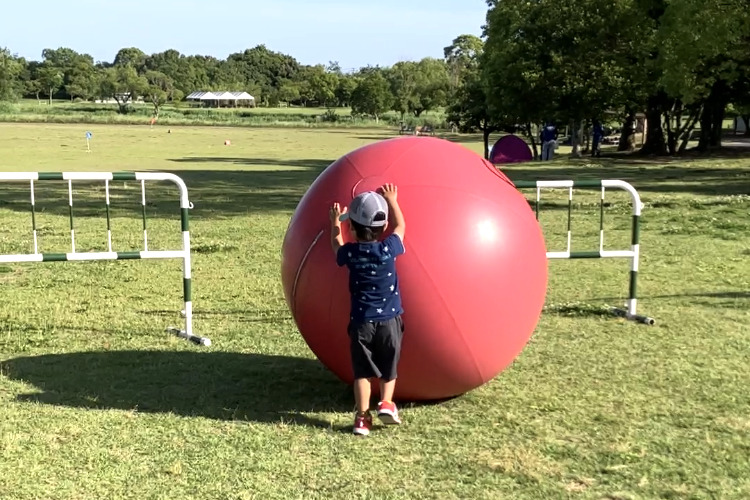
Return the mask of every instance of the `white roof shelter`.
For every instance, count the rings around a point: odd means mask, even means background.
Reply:
[[[197,102],[208,105],[220,106],[225,105],[232,105],[236,106],[240,103],[247,104],[255,104],[255,98],[246,92],[234,91],[197,91],[190,94],[186,97],[186,100]]]

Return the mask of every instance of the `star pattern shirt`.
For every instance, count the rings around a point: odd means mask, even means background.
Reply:
[[[385,321],[403,313],[396,269],[396,258],[406,252],[401,239],[397,234],[392,234],[382,241],[366,243],[357,242],[344,244],[337,252],[337,264],[349,268],[349,289],[351,296],[351,313],[350,320],[362,322]]]

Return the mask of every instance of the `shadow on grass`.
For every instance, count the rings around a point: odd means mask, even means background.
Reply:
[[[285,161],[272,159],[250,158],[203,158],[199,157],[173,160],[184,163],[195,163],[220,162],[228,164],[280,167],[272,170],[226,170],[190,170],[168,171],[181,177],[187,185],[190,201],[195,204],[190,218],[242,215],[255,212],[291,211],[295,208],[309,186],[332,161],[318,159]],[[152,182],[146,182],[147,218],[179,218],[179,193],[174,185],[168,182]],[[73,181],[73,217],[105,217],[104,182]],[[45,181],[35,183],[35,205],[37,213],[68,217],[69,211],[67,181]],[[140,217],[142,208],[140,183],[134,182],[113,181],[110,185],[112,216],[124,214],[130,217]],[[0,187],[0,208],[24,213],[30,217],[30,191],[28,183],[3,183]]]
[[[629,159],[624,158],[599,158],[591,161],[581,160],[573,162],[535,162],[522,164],[497,166],[513,181],[530,180],[586,179],[620,179],[631,183],[640,192],[669,194],[684,193],[719,196],[745,194],[750,191],[750,168],[707,167],[703,164],[695,165],[685,159],[680,159],[679,164],[669,164],[661,158],[649,159],[633,157]]]
[[[255,212],[292,211],[314,180],[334,159],[295,159],[228,157],[185,157],[170,159],[176,164],[201,168],[171,171],[186,182],[191,200],[195,205],[191,217],[213,219],[218,216],[230,217]],[[605,158],[541,162],[499,166],[513,181],[547,179],[621,179],[631,182],[641,193],[721,195],[737,195],[750,193],[750,168],[722,166],[707,167],[705,162],[695,164],[689,157],[672,159],[650,158],[634,155],[615,155]],[[36,212],[68,217],[69,210],[67,181],[46,181],[35,183]],[[74,181],[74,217],[103,217],[105,211],[103,182]],[[176,206],[178,195],[174,186],[169,183],[146,182],[147,217],[172,218],[180,216]],[[111,182],[112,210],[130,217],[139,217],[142,211],[138,182]],[[30,212],[28,183],[3,183],[0,187],[0,208],[26,213]],[[453,141],[468,140],[466,136],[457,136]],[[213,170],[210,164],[227,166]],[[742,151],[750,154],[750,148],[744,147]]]
[[[185,158],[170,159],[169,161],[180,163],[227,163],[252,166],[252,165],[273,166],[314,169],[321,171],[335,160],[308,159],[286,160],[271,158],[255,158],[233,157],[183,157]],[[181,176],[189,173],[184,171],[174,173]]]
[[[214,419],[276,423],[285,422],[331,429],[331,422],[302,414],[306,412],[351,412],[353,405],[350,388],[341,382],[316,360],[285,356],[215,352],[131,351],[110,351],[106,352],[83,352],[14,358],[0,363],[1,371],[9,378],[34,385],[40,392],[16,396],[18,400],[61,406],[96,409],[113,409],[154,413],[172,413],[183,416],[202,417]],[[334,426],[334,430],[351,431],[349,426],[340,429]]]
[[[564,304],[552,304],[546,305],[543,309],[543,313],[566,317],[607,317],[612,318],[613,314],[610,309],[610,307],[585,303],[568,303]]]
[[[291,314],[287,308],[266,311],[262,314],[251,314],[245,309],[213,311],[203,310],[199,308],[193,310],[193,318],[197,319],[201,318],[220,317],[225,318],[232,315],[238,323],[246,322],[251,323],[271,323],[281,321],[294,320]],[[142,314],[166,317],[174,317],[176,311],[172,310],[139,310],[138,312]],[[0,273],[2,272],[2,268],[0,268]]]
[[[750,300],[750,291],[725,291],[707,292],[697,292],[678,294],[652,295],[639,295],[638,300],[685,299],[709,299],[720,300],[724,299],[729,300]],[[597,299],[606,301],[623,300],[611,297]]]

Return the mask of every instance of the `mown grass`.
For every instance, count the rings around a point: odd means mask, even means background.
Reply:
[[[0,499],[112,498],[572,498],[747,498],[750,494],[750,420],[748,416],[750,259],[750,160],[744,157],[655,161],[626,158],[524,164],[503,169],[514,179],[586,177],[627,179],[637,187],[644,200],[639,310],[658,320],[651,328],[606,315],[607,305],[621,305],[627,293],[628,261],[551,261],[547,305],[533,338],[511,367],[483,387],[450,401],[403,406],[404,426],[375,432],[366,440],[351,437],[351,392],[315,360],[297,331],[284,302],[279,277],[281,241],[295,205],[317,174],[331,161],[361,145],[393,135],[378,131],[181,128],[101,126],[0,125],[0,170],[159,170],[179,172],[188,183],[193,203],[195,329],[215,341],[211,349],[201,349],[164,333],[164,326],[181,323],[180,262],[0,264]],[[25,185],[0,185],[0,253],[30,248],[30,218]],[[65,185],[38,184],[38,223],[43,251],[67,251],[69,244]],[[76,183],[75,206],[78,250],[105,247],[102,188]],[[113,230],[117,248],[135,249],[141,240],[138,186],[133,184],[113,185]],[[152,248],[168,248],[179,242],[176,206],[158,184],[149,188],[149,237]],[[587,191],[575,194],[574,250],[590,250],[598,246],[599,192]],[[607,249],[627,247],[630,205],[624,193],[607,194]],[[541,218],[550,250],[564,245],[566,193],[546,192]],[[478,153],[483,147],[475,136],[452,137]],[[94,130],[93,152],[85,153],[84,130]]]

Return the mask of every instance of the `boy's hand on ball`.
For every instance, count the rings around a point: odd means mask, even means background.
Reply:
[[[395,184],[387,183],[381,187],[382,194],[385,199],[389,201],[397,201],[397,187]]]
[[[332,224],[336,225],[340,223],[339,218],[343,213],[346,213],[348,207],[344,207],[343,212],[339,203],[334,203],[331,207],[329,211],[330,219]]]

